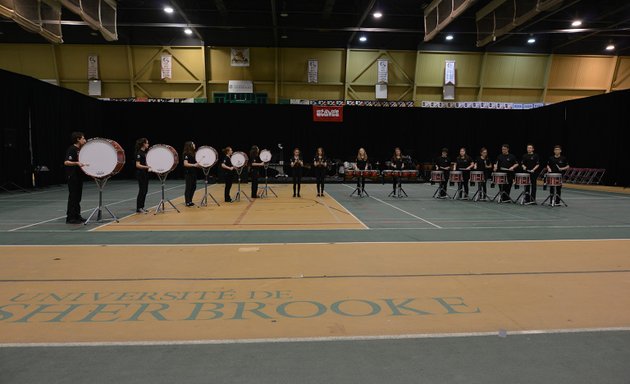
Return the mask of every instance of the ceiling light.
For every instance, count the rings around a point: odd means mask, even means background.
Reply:
[[[609,51],[611,51],[615,49],[615,46],[612,44],[610,44],[606,46],[606,50]]]
[[[185,28],[184,31],[185,34],[190,35],[194,32],[189,28]]]
[[[444,38],[448,41],[450,41],[454,39],[454,36],[452,35],[448,35]]]
[[[286,35],[281,35],[282,40],[283,39],[287,39],[289,37]]]
[[[286,12],[281,12],[280,15],[282,17],[288,17],[288,13]]]
[[[362,36],[358,39],[360,40],[358,41],[365,42],[367,41],[367,37],[366,36]]]
[[[527,41],[527,43],[532,44],[536,42],[536,39],[534,38],[529,38]]]
[[[373,17],[376,18],[380,18],[384,15],[379,11],[377,11],[373,13]]]
[[[582,25],[582,21],[580,20],[576,20],[571,23],[572,28],[573,27],[578,27]]]
[[[165,6],[167,7],[163,7],[165,8],[163,9],[165,13],[171,14],[175,11],[174,10],[172,7],[168,6]]]

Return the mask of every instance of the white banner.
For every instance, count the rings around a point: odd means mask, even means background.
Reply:
[[[387,84],[376,84],[375,87],[375,98],[378,99],[387,99]]]
[[[171,79],[172,77],[172,56],[169,54],[162,54],[161,57],[161,79]]]
[[[309,59],[308,62],[308,83],[318,83],[318,60],[314,59]]]
[[[99,79],[98,70],[98,56],[96,55],[88,55],[88,80],[94,80]]]
[[[231,66],[238,67],[250,67],[250,52],[249,48],[231,48]]]
[[[228,93],[253,93],[253,82],[251,81],[237,80],[229,80],[228,85]]]
[[[456,84],[455,73],[455,61],[451,60],[446,60],[445,63],[445,71],[444,84]]]
[[[380,84],[384,84],[388,83],[388,60],[384,59],[378,59],[377,62],[377,83]]]

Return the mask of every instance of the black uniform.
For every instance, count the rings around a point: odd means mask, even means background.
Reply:
[[[257,155],[250,158],[250,166],[249,168],[251,184],[251,194],[252,198],[258,198],[258,182],[260,166],[254,166],[253,163],[262,163],[262,161],[258,155]]]
[[[435,164],[436,170],[442,170],[444,173],[444,180],[440,184],[442,190],[440,192],[440,197],[445,197],[450,173],[451,163],[450,159],[447,157],[441,156],[435,159]]]
[[[541,170],[539,157],[536,153],[532,153],[531,155],[527,153],[523,155],[521,163],[528,174],[529,172],[531,182],[530,186],[525,186],[525,191],[530,193],[533,202],[536,200],[537,180]],[[534,171],[532,169],[538,165],[539,167]]]
[[[302,163],[298,162],[298,160],[302,161],[301,157],[297,158],[297,159],[293,156],[290,161],[290,164],[292,169],[293,191],[293,197],[300,196],[301,182],[303,171]]]
[[[363,171],[363,170],[367,170],[368,165],[367,160],[363,160],[358,158],[356,160],[356,165],[358,170]],[[362,192],[365,188],[365,178],[364,176],[360,174],[357,179],[357,187],[361,188]]]
[[[487,180],[490,179],[492,170],[492,163],[488,157],[482,159],[480,155],[475,161],[477,169],[475,170],[484,172],[484,182],[478,183],[478,188],[482,190],[483,195],[482,198],[487,198]]]
[[[78,166],[64,166],[69,193],[67,207],[67,215],[66,222],[77,221],[82,221],[80,204],[82,197],[83,182],[80,170]],[[76,145],[71,145],[66,152],[65,160],[76,162],[78,161],[78,155],[79,149]]]
[[[511,190],[513,181],[514,171],[508,169],[518,163],[516,156],[510,153],[506,155],[501,154],[497,156],[497,172],[502,172],[507,173],[507,184],[503,186],[498,187],[503,190],[509,197]]]
[[[391,162],[391,166],[394,171],[400,171],[400,170],[404,169],[404,161],[402,157],[403,156],[399,157],[392,157]],[[401,183],[401,179],[399,175],[394,174],[392,175],[393,183],[393,190],[395,191],[398,184],[399,187]]]
[[[149,180],[148,175],[148,170],[144,169],[136,168],[136,177],[138,181],[139,189],[137,197],[137,202],[136,206],[137,211],[144,209],[146,196],[148,191],[148,184]],[[138,150],[135,157],[137,162],[144,166],[148,165],[147,164],[146,159],[146,151]]]
[[[567,171],[562,171],[559,169],[564,167],[568,166],[568,162],[565,156],[554,157],[556,155],[549,157],[547,165],[551,168],[551,173],[559,173],[563,174]],[[556,187],[550,187],[550,194],[557,194],[559,198],[561,196],[561,192],[562,186],[558,186]]]
[[[185,201],[186,205],[193,205],[192,200],[196,189],[197,177],[197,167],[184,167],[185,179]],[[190,164],[196,164],[195,154],[190,154],[184,153],[183,156],[184,161],[186,161]]]
[[[327,166],[323,164],[328,161],[322,156],[316,156],[313,162],[315,169],[316,182],[317,186],[317,191],[318,195],[323,194],[324,192],[324,188],[325,178]]]
[[[469,186],[470,170],[466,168],[468,168],[473,162],[470,156],[466,155],[465,157],[458,156],[456,160],[456,169],[462,171],[463,177],[463,183],[459,183],[461,188],[463,186],[464,192],[466,197],[468,197],[469,190]]]
[[[230,192],[232,185],[233,181],[233,177],[234,171],[227,169],[223,169],[224,175],[225,186],[224,193],[224,202],[231,202],[232,200],[230,196]],[[223,160],[222,164],[228,167],[232,167],[231,158],[226,156]]]

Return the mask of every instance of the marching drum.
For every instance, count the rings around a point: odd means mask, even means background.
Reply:
[[[444,181],[444,171],[440,170],[433,170],[435,171],[431,171],[431,178],[430,180],[432,185],[435,183],[440,183]]]
[[[213,166],[217,162],[218,158],[218,154],[216,150],[212,147],[208,146],[202,146],[197,149],[195,156],[195,161],[199,164],[204,168],[209,168]]]
[[[451,184],[455,183],[459,183],[463,182],[463,171],[451,171],[450,173],[450,177],[449,181]]]
[[[150,147],[147,153],[146,158],[147,164],[154,173],[161,174],[165,174],[171,172],[179,164],[179,158],[175,149],[169,145],[163,144],[157,144]]]
[[[388,178],[386,177],[391,177],[397,174],[398,171],[388,170],[383,170],[382,173],[383,177]],[[394,173],[395,171],[396,173],[396,174]]]
[[[269,150],[265,149],[264,149],[260,152],[259,156],[262,162],[266,163],[270,162],[272,158],[272,154]]]
[[[377,170],[364,170],[360,172],[363,174],[362,175],[367,178],[377,178],[379,175],[379,171]]]
[[[235,152],[232,154],[231,161],[232,165],[236,168],[241,168],[248,163],[248,156],[243,152],[237,151],[239,152]]]
[[[81,147],[78,157],[79,162],[87,164],[81,168],[86,175],[96,178],[104,178],[112,176],[116,174],[121,170],[125,163],[125,153],[121,146],[115,141],[103,138],[91,138],[86,144]]]
[[[531,178],[529,173],[516,173],[515,175],[515,179],[514,186],[515,184],[515,189],[518,189],[520,185],[521,186],[529,186],[531,183]]]
[[[355,175],[355,171],[351,169],[346,169],[345,172],[345,177],[350,179],[354,177]]]
[[[562,184],[562,174],[560,173],[547,173],[546,176],[546,184],[549,186],[561,186]]]
[[[417,178],[418,174],[418,171],[416,170],[405,170],[401,171],[401,176],[404,178]]]
[[[504,185],[508,183],[507,177],[507,173],[503,172],[493,172],[492,175],[492,186],[497,185]]]
[[[470,180],[471,184],[473,183],[480,182],[484,182],[485,180],[485,175],[483,171],[471,171],[470,176]]]

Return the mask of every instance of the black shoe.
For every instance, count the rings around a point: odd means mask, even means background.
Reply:
[[[80,216],[76,219],[82,222],[86,222],[87,220],[87,219],[81,216]]]
[[[293,195],[294,199],[296,196],[295,192]]]
[[[301,196],[298,192],[297,197],[300,198],[301,198]]]
[[[66,222],[66,224],[84,224],[82,223],[84,222],[79,219],[67,219]]]

